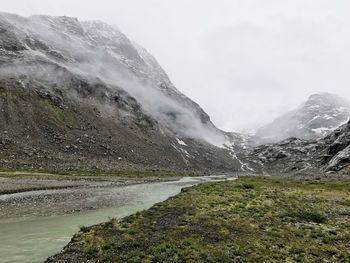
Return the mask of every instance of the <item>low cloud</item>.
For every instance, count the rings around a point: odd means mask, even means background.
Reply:
[[[205,0],[153,1],[133,0],[129,1],[115,0],[84,1],[80,0],[72,1],[64,0],[58,1],[12,0],[2,4],[2,10],[27,15],[38,13],[57,15],[77,16],[81,19],[100,19],[118,26],[124,33],[144,46],[154,55],[170,76],[176,87],[201,105],[209,114],[218,126],[227,130],[238,130],[254,128],[297,106],[312,93],[324,91],[333,92],[350,99],[350,76],[348,72],[350,57],[349,47],[350,43],[350,20],[348,13],[350,2],[345,0],[334,1],[326,0],[288,0],[284,1],[272,0],[225,0],[217,1]]]

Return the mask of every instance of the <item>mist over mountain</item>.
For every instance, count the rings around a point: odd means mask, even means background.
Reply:
[[[140,169],[149,168],[156,169],[260,172],[275,166],[264,160],[271,154],[280,157],[289,155],[276,153],[277,145],[264,145],[254,148],[258,143],[277,142],[292,137],[303,140],[314,140],[324,137],[349,120],[350,112],[350,102],[333,94],[323,93],[313,95],[297,109],[281,116],[272,123],[261,128],[255,136],[224,132],[214,126],[207,113],[197,104],[180,92],[172,83],[155,58],[139,45],[131,41],[116,28],[100,21],[90,21],[80,22],[77,18],[36,15],[27,18],[12,14],[0,13],[0,124],[7,129],[0,134],[1,162],[2,167],[20,167],[66,169]],[[299,156],[310,153],[302,149]]]
[[[350,36],[349,2],[345,4],[316,1],[231,1],[154,1],[132,0],[67,1],[10,0],[2,3],[0,17],[0,261],[27,263],[142,262],[350,262],[349,244],[350,236],[350,97],[348,68]]]
[[[33,16],[28,19],[13,15],[2,14],[3,22],[1,44],[5,51],[3,58],[2,74],[23,75],[30,74],[38,78],[59,83],[62,77],[57,77],[57,71],[63,75],[65,70],[73,74],[80,75],[86,78],[98,78],[108,84],[121,87],[126,90],[141,103],[146,110],[174,128],[191,136],[210,141],[224,141],[216,131],[207,114],[196,104],[180,93],[172,84],[166,74],[151,55],[139,45],[133,43],[118,30],[100,21],[90,21],[80,23],[76,18],[62,17]],[[18,51],[22,56],[18,57]]]
[[[1,105],[0,122],[7,132],[1,135],[2,159],[2,166],[32,166],[37,167],[55,165],[68,166],[72,165],[117,168],[130,166],[197,169],[207,168],[240,170],[244,167],[236,152],[243,147],[245,142],[239,134],[228,134],[216,128],[202,108],[175,88],[164,71],[154,58],[145,49],[131,41],[117,29],[100,21],[91,21],[81,22],[74,18],[37,15],[27,18],[12,14],[0,13],[0,63]]]
[[[307,140],[321,138],[327,135],[350,120],[350,101],[334,94],[326,93],[318,93],[310,96],[307,101],[294,110],[284,114],[277,118],[273,122],[262,127],[257,131],[256,135],[261,138],[263,142],[277,142],[292,137]]]

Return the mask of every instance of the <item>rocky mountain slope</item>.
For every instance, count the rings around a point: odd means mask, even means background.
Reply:
[[[100,21],[81,22],[74,18],[64,17],[34,16],[27,18],[0,12],[0,126],[0,168],[87,169],[162,169],[188,171],[229,172],[241,171],[248,172],[337,171],[345,171],[349,160],[349,124],[336,129],[350,117],[350,102],[328,93],[312,95],[309,100],[296,110],[283,116],[257,133],[266,140],[286,139],[281,142],[256,146],[255,138],[237,133],[227,133],[216,128],[202,108],[175,88],[167,75],[155,59],[143,48],[131,41],[117,29]]]
[[[136,169],[151,168],[185,170],[198,170],[233,171],[246,169],[242,161],[239,152],[246,147],[246,140],[242,139],[239,134],[226,134],[214,126],[209,117],[199,106],[176,89],[155,59],[144,49],[131,41],[117,29],[100,21],[81,22],[74,18],[64,17],[34,16],[27,18],[0,12],[0,124],[2,128],[0,135],[0,167],[17,168],[80,169]]]
[[[257,147],[249,153],[248,158],[257,171],[270,173],[272,172],[283,173],[302,172],[318,174],[320,171],[326,173],[339,172],[348,174],[350,171],[350,121],[332,132],[323,138],[315,140],[304,140],[296,138],[290,138],[278,143],[263,145]]]
[[[263,142],[277,142],[292,137],[307,140],[321,138],[327,135],[343,124],[350,120],[350,101],[333,94],[327,93],[318,93],[310,96],[307,101],[298,108],[279,117],[270,124],[264,126],[257,131],[256,135],[261,138]]]

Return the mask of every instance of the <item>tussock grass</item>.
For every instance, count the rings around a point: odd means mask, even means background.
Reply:
[[[276,178],[246,177],[238,180],[204,184],[185,190],[178,196],[156,205],[148,210],[120,220],[112,220],[107,223],[84,229],[74,236],[71,244],[67,246],[63,253],[54,258],[53,262],[95,262],[241,262],[350,262],[350,181],[325,181],[321,180],[311,181]]]

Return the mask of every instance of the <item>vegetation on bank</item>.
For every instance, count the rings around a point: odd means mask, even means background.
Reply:
[[[54,118],[58,121],[62,121],[64,110],[61,108],[53,104],[50,100],[46,99],[42,99],[38,101],[39,106],[46,110],[50,113],[51,113]]]
[[[62,179],[67,179],[67,177],[71,179],[82,177],[108,177],[133,178],[139,179],[146,178],[165,178],[176,177],[197,176],[201,176],[201,174],[193,172],[191,174],[190,172],[186,173],[173,171],[159,170],[149,170],[137,171],[131,170],[111,171],[97,170],[85,171],[79,170],[53,171],[41,169],[20,170],[14,169],[0,169],[0,176],[15,177],[21,177],[25,176],[28,177],[32,177]]]
[[[350,181],[298,180],[277,178],[245,177],[238,180],[204,184],[186,189],[178,196],[156,205],[150,209],[120,220],[112,220],[107,223],[90,227],[82,227],[62,253],[48,260],[50,262],[214,262],[350,262]]]
[[[154,177],[156,178],[173,177],[198,176],[200,175],[197,173],[185,173],[172,171],[160,170],[148,170],[138,171],[134,170],[116,171],[105,171],[95,170],[93,171],[74,171],[60,172],[60,174],[65,175],[70,175],[75,176],[73,175],[82,176],[110,176],[132,178],[145,178]]]

